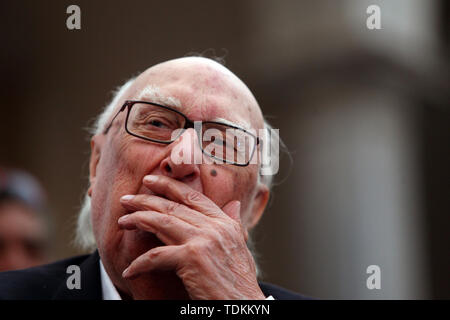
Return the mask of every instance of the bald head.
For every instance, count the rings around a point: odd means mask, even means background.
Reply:
[[[193,120],[203,121],[218,120],[224,120],[249,129],[260,129],[264,127],[263,117],[259,106],[255,98],[247,86],[234,74],[227,68],[213,60],[201,57],[185,57],[167,61],[151,67],[139,75],[122,94],[115,108],[120,108],[122,100],[129,99],[147,100],[176,107],[183,107],[183,112]]]

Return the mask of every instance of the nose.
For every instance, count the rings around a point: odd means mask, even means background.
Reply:
[[[165,175],[183,182],[190,182],[196,180],[200,175],[199,163],[201,162],[202,156],[202,152],[198,144],[198,140],[196,130],[192,129],[185,130],[181,136],[175,141],[172,144],[170,152],[160,163],[160,170]]]

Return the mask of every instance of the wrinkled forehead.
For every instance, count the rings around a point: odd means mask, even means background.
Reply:
[[[240,126],[249,129],[257,129],[262,128],[262,114],[257,102],[250,91],[244,83],[226,68],[215,63],[192,61],[184,61],[171,61],[154,66],[140,75],[135,81],[127,94],[127,99],[150,101],[173,107],[184,113],[193,121],[218,121]]]

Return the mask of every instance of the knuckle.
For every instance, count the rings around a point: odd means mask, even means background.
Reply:
[[[138,211],[133,214],[133,220],[136,224],[137,226],[145,229],[150,228],[151,228],[151,225],[148,220],[147,217],[144,212],[140,211]]]
[[[237,222],[233,221],[225,223],[221,223],[220,228],[218,228],[221,235],[227,237],[227,238],[232,237],[237,233],[240,231],[240,226]]]
[[[191,266],[197,268],[201,266],[204,262],[205,259],[212,256],[208,250],[209,250],[207,243],[207,241],[198,239],[198,240],[193,241],[186,244],[186,255],[187,263]]]
[[[195,242],[191,241],[192,242],[188,242],[185,246],[186,248],[187,257],[192,259],[196,254],[198,254],[199,249],[198,248],[197,244]]]
[[[200,249],[203,253],[216,252],[216,250],[215,249],[219,247],[221,242],[222,242],[222,237],[218,236],[220,237],[215,236],[217,237],[211,237],[203,240],[200,244]]]
[[[143,221],[138,221],[137,223],[137,227],[140,229],[147,231],[153,230],[154,229],[152,224],[148,221],[147,220]]]
[[[199,202],[202,198],[201,194],[198,192],[194,190],[190,191],[185,194],[185,201],[188,203],[194,203]]]
[[[162,214],[159,218],[159,221],[161,225],[165,227],[169,226],[173,223],[172,221],[172,217],[171,217],[167,215]]]
[[[144,209],[145,208],[151,208],[151,206],[153,202],[153,198],[146,195],[140,195],[141,199],[140,197],[140,203],[142,203]]]
[[[180,205],[179,203],[171,201],[171,202],[168,203],[167,207],[167,211],[170,213],[174,213],[179,209]]]
[[[227,224],[227,227],[232,231],[237,232],[241,232],[242,227],[240,223],[234,220],[231,221],[231,222]]]
[[[161,250],[159,248],[155,248],[151,250],[146,254],[148,255],[146,255],[149,261],[151,261],[161,256]]]
[[[202,239],[197,239],[188,243],[187,245],[188,247],[188,252],[192,254],[193,255],[197,255],[201,254],[205,252],[205,249],[209,248],[210,244],[210,240],[208,239],[200,238]]]
[[[244,237],[245,241],[247,241],[248,235],[248,231],[246,227],[241,223],[236,221],[233,222],[232,226],[234,230],[235,234],[240,235],[241,235]]]
[[[230,223],[225,223],[220,226],[217,230],[218,235],[216,237],[218,242],[223,245],[234,243],[234,244],[238,244],[242,242],[244,243],[248,240],[248,235],[242,225],[237,222],[232,222]]]
[[[149,208],[151,204],[151,199],[149,199],[147,195],[145,195],[139,194],[141,195],[136,195],[134,199],[133,200],[136,206],[140,205],[142,209]]]

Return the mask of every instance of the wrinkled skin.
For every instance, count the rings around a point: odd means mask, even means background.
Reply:
[[[140,299],[265,299],[257,283],[254,261],[246,245],[248,232],[259,220],[267,203],[269,192],[266,186],[258,181],[258,165],[254,164],[244,167],[222,164],[205,163],[207,156],[203,155],[204,162],[200,164],[177,164],[172,161],[171,153],[193,145],[182,142],[191,141],[198,148],[196,133],[193,129],[188,129],[175,141],[168,145],[150,142],[128,135],[124,129],[126,112],[121,112],[107,133],[94,136],[91,141],[90,182],[88,193],[91,197],[93,229],[101,258],[107,272],[123,298]],[[182,112],[194,121],[205,121],[220,118],[236,123],[244,123],[256,130],[263,128],[263,119],[258,104],[249,90],[236,76],[220,64],[204,58],[181,58],[156,65],[140,75],[123,95],[115,109],[119,109],[126,99],[136,99],[145,87],[150,84],[159,88],[162,94],[179,99]]]

